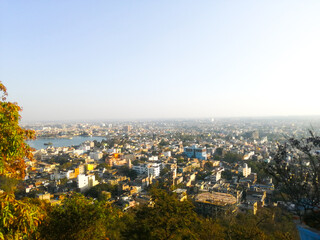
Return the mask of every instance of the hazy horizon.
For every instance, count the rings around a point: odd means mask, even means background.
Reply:
[[[204,118],[129,118],[99,119],[84,119],[62,120],[35,120],[25,121],[23,118],[21,122],[23,125],[44,124],[73,124],[77,123],[82,124],[91,124],[114,123],[123,123],[146,122],[144,123],[151,122],[165,122],[178,121],[176,122],[183,121],[181,122],[190,121],[190,122],[197,121],[201,122],[205,121],[220,122],[240,120],[243,121],[272,121],[276,120],[293,121],[300,121],[302,120],[306,122],[306,124],[313,124],[309,121],[320,121],[320,115],[306,115],[296,116],[292,115],[290,116],[263,116],[257,117],[253,116],[249,117],[244,116],[238,117],[240,116],[230,117],[222,117],[212,118],[208,117]]]
[[[10,101],[14,101],[23,107],[22,118],[23,122],[52,121],[71,121],[105,119],[175,119],[277,117],[320,116],[318,97],[320,86],[320,1],[200,1],[166,1],[156,2],[150,1],[124,2],[96,1],[92,2],[71,0],[66,2],[36,1],[0,1],[0,80],[7,87]]]

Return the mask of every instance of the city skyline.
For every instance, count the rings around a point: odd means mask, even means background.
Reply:
[[[2,1],[0,13],[0,52],[0,79],[8,89],[8,100],[17,102],[23,108],[22,117],[23,121],[64,121],[110,119],[127,119],[253,117],[320,115],[317,98],[320,87],[320,73],[318,69],[320,61],[320,17],[318,13],[320,9],[320,1],[272,1],[265,2],[243,1],[216,2],[206,1],[201,2],[183,1],[172,2],[164,1],[160,3],[144,1],[134,2],[112,2],[98,1],[93,4],[85,1],[51,2],[18,2]]]

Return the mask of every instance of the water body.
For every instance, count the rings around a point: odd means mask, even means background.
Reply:
[[[54,138],[44,138],[38,139],[31,141],[27,141],[27,142],[30,146],[30,147],[34,148],[38,150],[40,149],[44,149],[48,147],[47,145],[44,145],[44,143],[52,143],[52,146],[57,147],[66,147],[75,145],[79,145],[84,142],[87,141],[92,141],[96,140],[100,142],[102,139],[106,139],[106,137],[82,137],[79,136],[75,137],[71,138],[73,139]]]

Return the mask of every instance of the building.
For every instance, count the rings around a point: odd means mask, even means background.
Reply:
[[[81,190],[82,190],[88,187],[88,176],[87,176],[84,174],[80,174],[79,176],[78,174],[77,181],[77,187]]]
[[[218,167],[220,168],[216,168],[212,171],[211,175],[207,176],[206,179],[206,180],[210,180],[212,184],[213,183],[217,183],[221,178],[221,175],[224,170],[225,169]]]
[[[160,175],[161,165],[162,164],[157,163],[154,163],[150,164],[141,164],[136,166],[132,166],[132,170],[136,171],[139,175],[144,174],[148,175],[149,178],[149,176],[158,177]]]
[[[229,211],[233,212],[236,208],[237,199],[233,195],[224,193],[216,192],[206,192],[196,195],[195,200],[196,211],[200,214],[204,215],[205,216],[217,217],[218,216],[220,212],[224,212]]]
[[[77,178],[77,186],[80,190],[82,192],[98,184],[99,184],[99,182],[95,180],[95,175],[91,175],[79,174]]]
[[[152,163],[154,164],[150,164],[148,165],[149,169],[149,175],[152,175],[154,177],[158,177],[160,174],[160,164],[156,163]]]
[[[184,154],[189,158],[196,158],[202,160],[207,160],[207,155],[206,148],[199,147],[198,145],[194,145],[190,147],[185,147],[184,150]]]
[[[248,177],[251,173],[251,167],[250,169],[246,163],[245,163],[242,169],[242,172],[244,177]]]

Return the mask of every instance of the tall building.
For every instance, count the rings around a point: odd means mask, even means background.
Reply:
[[[194,145],[190,147],[185,147],[184,150],[184,154],[189,158],[196,158],[202,160],[207,160],[207,155],[206,148],[199,147],[198,145]]]
[[[251,173],[251,167],[250,169],[246,163],[245,163],[242,169],[243,175],[244,177],[248,177]]]
[[[95,175],[91,175],[79,174],[77,178],[77,186],[80,190],[82,192],[98,184],[99,184],[99,182],[95,180]]]

